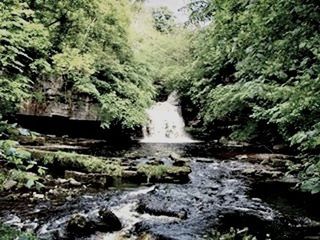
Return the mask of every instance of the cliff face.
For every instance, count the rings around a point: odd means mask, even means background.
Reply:
[[[22,103],[21,107],[18,114],[20,115],[40,117],[51,117],[55,116],[62,117],[72,120],[93,121],[99,121],[99,108],[98,103],[93,100],[90,96],[82,94],[72,92],[72,90],[65,90],[67,89],[62,78],[58,79],[51,79],[46,81],[42,81],[41,84],[34,89],[34,94],[36,97],[31,100]]]
[[[70,86],[66,85],[66,81],[61,78],[53,78],[48,80],[42,80],[34,87],[33,94],[33,99],[22,103],[18,113],[14,121],[18,123],[23,127],[40,133],[60,136],[81,137],[89,138],[110,139],[113,141],[128,139],[136,137],[141,137],[141,128],[131,129],[124,129],[122,126],[115,124],[109,129],[101,129],[100,108],[99,103],[92,97],[87,94],[77,92]]]

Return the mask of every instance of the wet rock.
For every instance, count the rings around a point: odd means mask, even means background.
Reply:
[[[157,165],[141,164],[138,168],[138,173],[141,178],[146,178],[148,183],[185,183],[189,182],[189,175],[191,172],[191,168],[188,166],[179,167],[175,166],[171,166],[163,165],[164,164]]]
[[[104,232],[111,232],[118,231],[122,229],[122,224],[119,219],[113,212],[106,208],[99,210],[99,219],[100,221],[95,223],[95,226],[96,224],[98,230]]]
[[[216,161],[215,159],[211,158],[199,158],[195,159],[196,162],[203,163],[212,163]]]
[[[241,160],[246,160],[251,162],[260,163],[265,163],[265,164],[269,162],[278,161],[282,160],[282,161],[286,162],[286,160],[291,160],[293,157],[289,155],[281,154],[276,154],[264,153],[262,154],[244,154],[235,156],[236,159]]]
[[[125,183],[125,182],[134,183],[138,183],[136,184],[142,183],[147,181],[147,177],[138,173],[137,170],[137,169],[133,170],[124,170],[122,174],[121,181]]]
[[[259,172],[258,173],[259,177],[270,178],[279,178],[284,175],[283,174],[281,171],[269,170],[263,170]]]
[[[3,188],[6,190],[9,190],[13,188],[17,185],[17,181],[12,180],[8,180],[3,184]]]
[[[256,173],[258,171],[256,169],[252,168],[246,168],[248,169],[244,169],[242,172],[243,174],[248,175],[252,175]]]
[[[244,154],[245,155],[238,155],[235,157],[239,160],[247,160],[248,159],[248,155]]]
[[[67,171],[69,170],[65,171],[65,176],[64,174],[65,179],[81,179],[86,177],[86,174],[81,172],[73,171]]]
[[[53,180],[53,183],[57,185],[67,185],[69,181],[66,179],[62,178],[58,178],[58,179]]]
[[[298,178],[292,175],[286,175],[284,176],[280,179],[279,180],[280,182],[285,183],[291,184],[295,185],[299,183],[300,181]]]
[[[32,199],[33,200],[44,200],[45,199],[45,195],[44,194],[40,194],[33,192]]]
[[[187,159],[183,158],[179,155],[175,153],[171,153],[169,157],[173,160],[173,166],[177,166],[180,167],[185,166],[187,165],[189,161]]]
[[[218,142],[222,144],[223,146],[232,147],[246,147],[250,146],[250,144],[245,142],[231,141],[230,141],[224,137],[221,137],[221,138]]]
[[[92,173],[88,174],[80,172],[72,171],[67,171],[69,170],[65,171],[65,176],[63,176],[67,179],[72,179],[76,181],[80,183],[94,185],[92,186],[98,187],[102,187],[111,186],[113,182],[113,178],[108,174],[104,174]],[[81,186],[78,184],[77,182],[77,186]],[[72,182],[75,183],[74,181]]]
[[[174,161],[181,160],[181,156],[176,153],[171,153],[169,157]]]
[[[86,236],[91,234],[95,231],[94,230],[92,222],[89,221],[86,216],[80,214],[76,214],[72,216],[67,223],[66,229],[69,236]]]
[[[276,169],[254,168],[250,168],[242,170],[242,174],[246,175],[247,176],[253,177],[257,179],[280,179],[284,174],[283,172],[275,170]]]
[[[181,219],[187,219],[187,211],[183,209],[175,209],[163,208],[160,206],[156,204],[153,204],[143,199],[141,199],[138,206],[137,211],[137,212],[142,213],[147,213],[151,215],[158,216],[164,216],[173,217]]]
[[[70,185],[74,187],[78,187],[82,185],[81,183],[72,178],[70,179],[68,180],[70,181],[68,181]]]
[[[164,165],[162,161],[159,159],[155,159],[157,160],[150,160],[148,161],[148,165],[156,166],[160,165]]]
[[[186,166],[188,162],[184,160],[178,160],[174,162],[173,165],[174,166],[181,167]]]

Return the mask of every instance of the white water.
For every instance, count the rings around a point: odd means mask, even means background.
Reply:
[[[179,221],[179,219],[174,217],[162,216],[153,216],[146,213],[140,214],[136,211],[138,205],[138,201],[135,197],[139,195],[146,195],[155,188],[153,185],[152,187],[133,191],[124,196],[124,199],[128,199],[134,198],[132,200],[117,207],[111,208],[112,212],[120,219],[123,225],[123,229],[121,231],[110,233],[99,233],[89,240],[121,240],[125,239],[130,240],[134,240],[139,239],[134,236],[131,236],[130,232],[134,227],[135,224],[142,221],[151,220],[155,220],[166,223]]]
[[[147,110],[147,112],[149,119],[148,125],[143,128],[144,137],[141,142],[150,143],[185,143],[196,142],[184,131],[185,124],[183,119],[181,115],[181,110],[179,104],[178,98],[176,92],[172,92],[168,97],[167,101],[163,102],[159,102]]]

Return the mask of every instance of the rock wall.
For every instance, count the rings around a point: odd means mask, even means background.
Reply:
[[[21,106],[18,115],[34,116],[43,117],[51,117],[55,116],[67,118],[71,120],[95,121],[99,121],[99,108],[98,103],[91,98],[90,96],[73,92],[65,86],[62,78],[56,78],[45,81],[42,81],[41,84],[34,88],[34,94],[35,97],[31,100],[24,102]]]

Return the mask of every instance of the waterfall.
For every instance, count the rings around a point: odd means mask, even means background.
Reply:
[[[181,115],[181,110],[179,104],[179,100],[176,92],[172,92],[169,96],[166,102],[159,102],[154,105],[146,111],[149,118],[149,122],[143,129],[144,138],[143,138],[142,142],[159,143],[180,143],[195,142],[190,137],[184,130],[185,124],[183,119]]]

